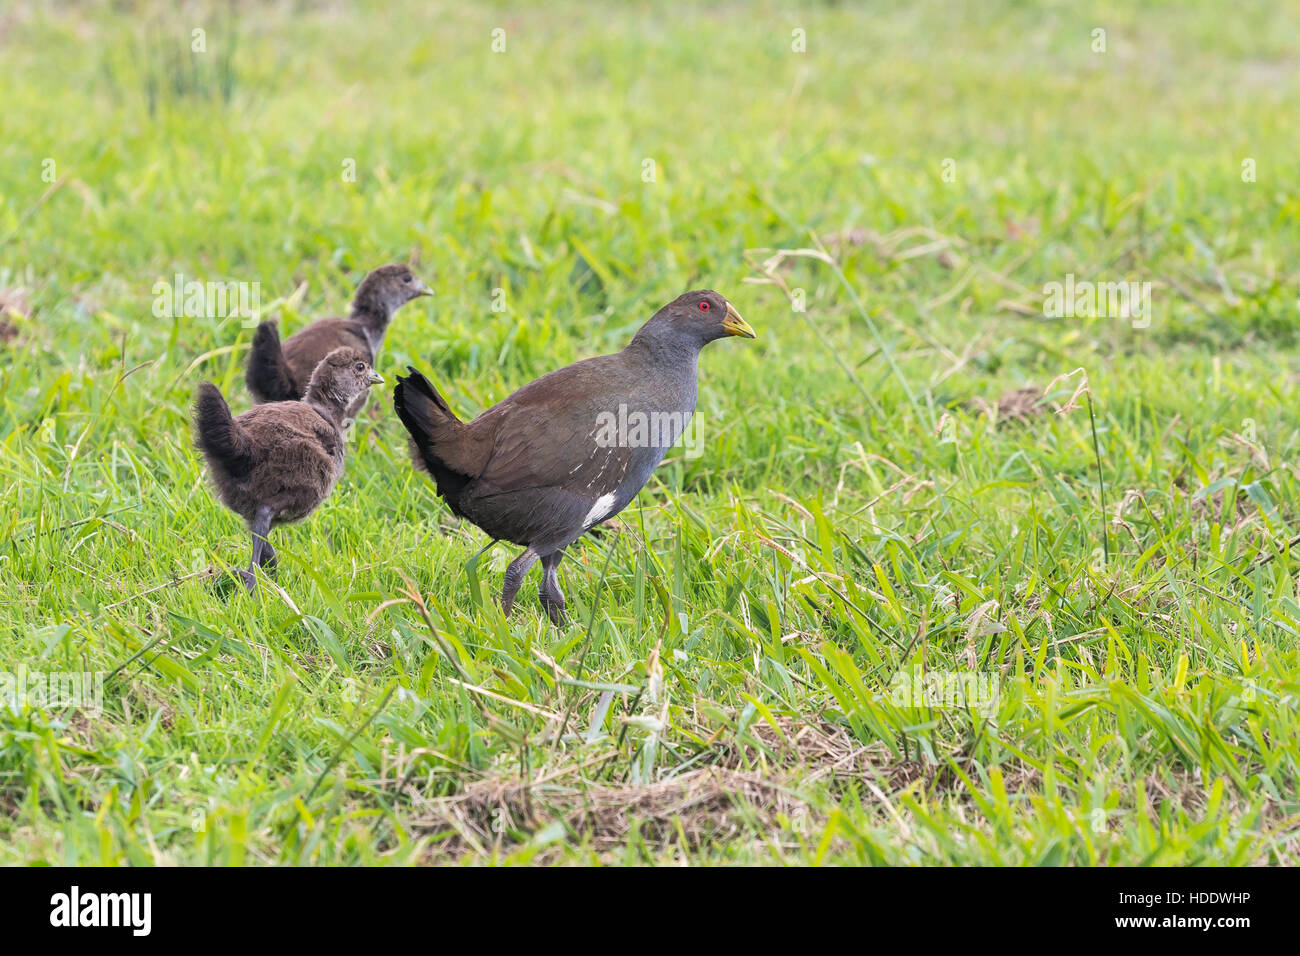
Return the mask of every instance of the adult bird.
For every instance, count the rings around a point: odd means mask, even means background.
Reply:
[[[507,615],[529,567],[540,559],[544,572],[538,596],[553,623],[564,621],[564,599],[556,573],[566,547],[591,528],[615,516],[630,503],[690,421],[696,407],[698,354],[707,343],[728,336],[756,337],[754,332],[727,299],[712,290],[685,292],[655,314],[622,351],[581,361],[536,379],[468,423],[458,419],[429,381],[413,368],[396,382],[393,406],[409,434],[415,466],[428,472],[454,513],[474,523],[494,539],[504,539],[526,548],[506,570],[500,603]]]
[[[312,374],[320,362],[335,349],[347,346],[358,351],[366,362],[373,366],[393,314],[405,304],[419,297],[434,294],[406,265],[392,264],[374,269],[358,286],[347,318],[324,318],[312,323],[281,343],[276,322],[262,322],[256,331],[246,365],[246,384],[256,403],[295,400],[304,397]],[[349,418],[355,418],[364,404],[364,395],[356,408],[349,409]]]
[[[314,369],[304,399],[261,404],[234,418],[218,387],[208,382],[200,385],[195,406],[196,443],[208,463],[211,479],[222,502],[244,519],[253,537],[250,568],[238,572],[249,594],[256,589],[255,568],[275,569],[276,556],[267,536],[273,526],[302,520],[326,499],[341,475],[345,458],[344,424],[349,408],[375,384],[383,382],[360,351],[345,347],[333,350]]]

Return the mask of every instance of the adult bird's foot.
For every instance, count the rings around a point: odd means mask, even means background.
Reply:
[[[244,569],[238,569],[237,573],[245,589],[250,595],[255,593],[256,589],[256,576],[252,571]]]
[[[542,602],[543,607],[546,611],[552,623],[557,626],[564,626],[567,622],[567,616],[565,610],[565,606],[563,601],[555,602],[543,597]]]
[[[538,593],[540,603],[547,613],[552,623],[557,626],[563,626],[567,621],[565,609],[565,599],[556,582],[548,575]]]
[[[565,611],[565,599],[559,584],[557,570],[563,555],[562,550],[550,554],[543,558],[544,572],[542,581],[538,591],[539,599],[553,625],[562,626],[567,622]]]

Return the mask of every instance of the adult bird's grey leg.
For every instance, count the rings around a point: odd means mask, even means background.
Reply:
[[[541,558],[543,569],[543,579],[539,589],[539,598],[551,621],[558,626],[565,624],[565,599],[559,585],[557,570],[564,555],[561,549]]]
[[[512,608],[516,594],[525,576],[532,565],[539,557],[538,553],[530,546],[515,559],[507,568],[503,586],[501,602],[503,612],[508,616]]]
[[[268,560],[274,560],[274,550],[268,557],[263,554],[270,546],[267,539],[275,513],[270,507],[264,506],[257,510],[250,524],[250,530],[253,536],[252,557],[247,571],[240,571],[240,575],[246,588],[250,594],[254,593],[256,586],[255,568]]]

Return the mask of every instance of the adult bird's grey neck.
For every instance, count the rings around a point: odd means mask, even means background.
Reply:
[[[685,333],[665,322],[658,322],[657,317],[649,322],[637,332],[625,350],[630,355],[659,366],[694,373],[697,367],[699,353],[706,342],[696,336]]]

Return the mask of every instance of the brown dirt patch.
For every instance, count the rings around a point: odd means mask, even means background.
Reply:
[[[582,781],[564,785],[548,783],[533,786],[516,779],[491,778],[469,786],[459,795],[430,801],[413,821],[418,831],[443,833],[436,850],[455,857],[489,847],[518,844],[518,834],[528,834],[553,821],[562,821],[569,831],[582,834],[596,851],[607,850],[623,845],[635,829],[647,844],[661,848],[681,841],[696,847],[753,827],[756,819],[764,829],[780,814],[792,819],[809,816],[808,805],[778,780],[753,771],[743,772],[720,767],[704,767],[646,785],[611,785]]]
[[[1043,414],[1047,407],[1041,391],[1032,385],[1022,388],[1009,391],[992,403],[980,396],[973,397],[968,403],[968,407],[980,414],[992,413],[997,425],[1009,422],[1023,422]]]
[[[891,794],[918,785],[931,793],[957,791],[963,784],[949,769],[917,760],[897,761],[882,744],[861,745],[845,727],[828,722],[807,723],[781,718],[776,729],[764,721],[750,726],[745,744],[734,743],[715,750],[711,764],[647,784],[627,785],[584,777],[591,763],[539,774],[531,783],[516,776],[494,776],[470,784],[455,796],[428,798],[414,795],[413,829],[436,836],[432,853],[441,859],[516,847],[520,841],[553,821],[561,821],[569,832],[581,835],[596,852],[619,848],[634,832],[649,847],[663,849],[682,842],[692,848],[748,832],[759,840],[787,826],[808,832],[825,825],[824,813],[810,803],[809,790],[824,788],[840,792],[855,782],[870,790]]]

